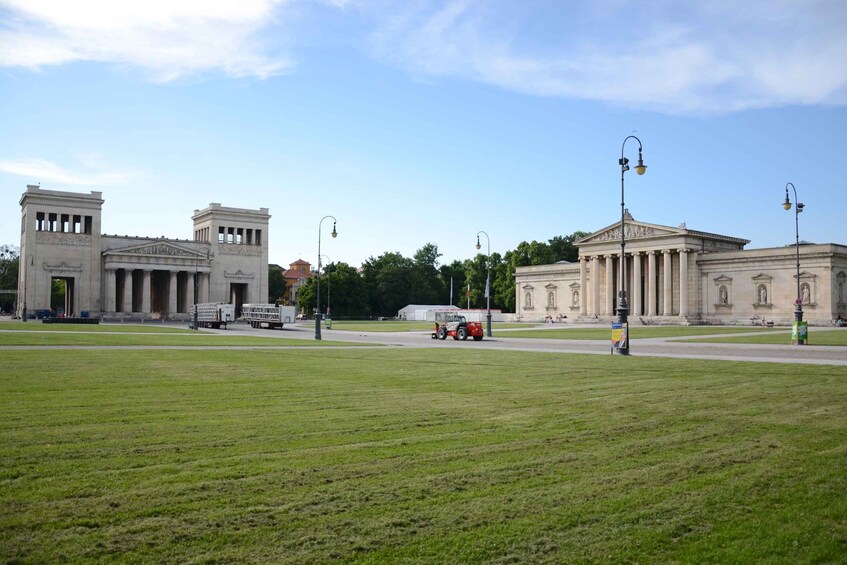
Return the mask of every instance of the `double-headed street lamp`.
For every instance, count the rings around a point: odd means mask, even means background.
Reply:
[[[486,260],[487,268],[487,275],[485,293],[487,301],[487,337],[492,338],[492,331],[491,322],[492,320],[490,304],[490,295],[491,291],[490,286],[490,239],[488,234],[484,231],[478,231],[477,238],[476,249],[480,251],[481,247],[479,236],[481,234],[485,234],[487,241],[487,256]]]
[[[628,165],[629,161],[624,155],[624,150],[626,143],[629,139],[634,139],[639,143],[638,154],[638,162],[635,168],[637,175],[643,175],[646,171],[646,165],[644,165],[642,155],[642,145],[640,139],[634,135],[630,135],[625,138],[622,145],[621,156],[619,163],[621,170],[621,221],[620,225],[621,237],[621,252],[620,256],[621,266],[621,288],[619,294],[618,314],[622,332],[625,332],[616,350],[617,354],[625,355],[629,355],[629,339],[627,323],[628,309],[626,287],[625,229],[625,218],[624,173],[630,169]]]
[[[321,314],[320,310],[321,266],[321,255],[320,251],[321,245],[321,235],[322,223],[325,219],[330,218],[333,220],[333,229],[330,235],[334,238],[337,238],[336,224],[337,220],[333,216],[329,215],[322,218],[319,224],[318,251],[317,280],[317,295],[315,315],[315,340],[321,340]]]
[[[785,199],[783,206],[785,210],[789,210],[793,207],[789,197],[788,187],[790,186],[794,192],[795,202],[795,238],[796,260],[796,287],[795,314],[795,323],[798,327],[795,330],[797,338],[796,344],[800,345],[805,344],[805,339],[800,339],[799,328],[799,324],[803,319],[803,312],[802,305],[803,301],[801,293],[800,270],[799,237],[799,214],[804,210],[804,204],[799,202],[796,190],[792,182],[788,182],[785,187]]]

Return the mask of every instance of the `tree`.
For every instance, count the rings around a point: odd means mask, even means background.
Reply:
[[[465,265],[466,283],[470,285],[470,304],[471,308],[482,308],[486,306],[486,300],[484,296],[487,272],[487,257],[483,254],[477,254],[474,258],[465,261]],[[465,289],[467,293],[467,284]],[[459,304],[464,306],[466,304]]]
[[[438,251],[437,245],[428,243],[415,253],[412,271],[412,290],[409,303],[424,304],[437,304],[441,295],[442,286],[438,269],[438,259],[441,255]]]
[[[268,303],[281,303],[287,299],[287,285],[282,268],[277,267],[273,267],[268,270]]]
[[[331,318],[365,317],[369,314],[362,277],[357,270],[346,263],[329,263],[324,267],[321,279],[321,311],[325,313],[329,304]],[[317,277],[312,277],[301,286],[297,294],[297,303],[302,312],[310,313],[314,311],[317,297]]]
[[[17,290],[18,286],[18,278],[20,258],[18,247],[10,244],[0,245],[0,290]],[[0,308],[5,312],[11,311],[15,307],[16,295],[11,293],[7,294],[0,294]]]
[[[414,264],[413,260],[403,257],[401,253],[387,252],[375,259],[371,257],[363,265],[363,280],[371,315],[380,316],[395,316],[399,310],[412,302],[412,271]]]
[[[438,300],[435,301],[436,304],[448,304],[452,295],[452,306],[458,306],[464,296],[465,298],[466,280],[465,267],[462,261],[455,260],[448,265],[444,265],[439,268],[439,272],[441,285],[441,289]]]
[[[578,259],[578,249],[574,243],[590,234],[588,232],[576,231],[572,234],[567,236],[556,236],[549,240],[549,246],[552,256],[553,262],[563,261],[576,262]]]

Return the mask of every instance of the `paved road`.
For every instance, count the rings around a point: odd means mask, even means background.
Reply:
[[[631,344],[631,355],[661,357],[812,364],[847,365],[847,347],[739,344],[717,343],[694,343],[689,340],[702,336],[694,336],[690,338],[660,338],[636,339]],[[495,327],[494,337],[480,342],[430,339],[430,332],[362,332],[322,329],[322,339],[327,340],[422,348],[468,348],[504,350],[610,355],[610,341],[520,338],[518,330],[498,337]],[[264,331],[263,335],[271,335],[275,333],[281,337],[307,339],[314,339],[314,325],[299,324],[293,328],[287,328],[281,332]],[[257,331],[237,325],[228,330],[238,334],[244,331]]]
[[[641,356],[692,359],[706,359],[847,366],[847,347],[772,345],[716,343],[695,343],[689,340],[693,338],[662,338],[634,339],[631,344],[631,356]],[[521,338],[519,330],[499,335],[495,328],[494,337],[480,342],[430,339],[430,332],[372,332],[333,330],[322,329],[322,339],[360,344],[371,344],[379,347],[390,346],[408,348],[468,348],[477,349],[610,355],[610,341],[527,338]],[[293,340],[314,340],[314,325],[310,323],[300,323],[280,330],[256,330],[245,324],[233,324],[226,330],[202,330],[215,334],[277,337],[291,345]],[[124,349],[157,349],[152,346],[115,346]],[[7,346],[2,349],[42,349],[45,347]],[[192,349],[191,345],[159,348]],[[56,346],[71,349],[81,349],[89,346]],[[237,346],[223,346],[229,349],[246,348]]]

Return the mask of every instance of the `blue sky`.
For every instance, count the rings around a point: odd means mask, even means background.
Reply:
[[[519,242],[599,229],[620,219],[620,143],[635,131],[643,143],[647,175],[627,174],[626,203],[635,219],[752,239],[751,248],[793,243],[794,213],[782,210],[785,182],[793,182],[806,209],[800,217],[801,240],[846,243],[845,136],[847,124],[847,3],[840,1],[701,2],[567,1],[392,2],[376,0],[106,1],[0,0],[0,230],[0,243],[19,243],[19,198],[29,183],[51,190],[104,191],[104,233],[190,238],[192,211],[217,201],[226,206],[271,209],[270,260],[284,265],[300,257],[315,263],[319,220],[328,214],[337,217],[339,238],[330,240],[331,224],[324,222],[322,254],[355,265],[390,250],[409,256],[429,241],[439,246],[443,262],[472,257],[479,229],[491,235],[491,251],[513,250]],[[637,143],[625,146],[629,159],[637,157]]]

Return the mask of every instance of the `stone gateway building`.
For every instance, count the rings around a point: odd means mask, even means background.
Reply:
[[[188,319],[191,305],[197,302],[228,302],[236,305],[237,315],[243,303],[268,301],[268,208],[254,210],[226,207],[215,202],[193,214],[194,238],[190,240],[101,234],[102,192],[82,193],[45,190],[29,184],[20,201],[22,211],[18,303],[18,317],[26,307],[28,317],[56,306],[63,308],[65,317],[110,317],[128,319]],[[64,288],[63,305],[50,304],[55,281],[61,281]]]
[[[692,230],[683,225],[676,228],[635,221],[627,212],[625,219],[627,298],[630,324],[744,324],[764,320],[786,325],[793,321],[797,294],[796,246],[745,250],[749,240]],[[519,320],[534,321],[566,318],[570,321],[609,321],[616,315],[619,290],[621,286],[620,226],[618,222],[578,240],[579,262],[523,267],[516,269],[516,315]],[[847,317],[847,246],[834,244],[800,244],[800,291],[805,320],[814,325],[831,325],[838,316]]]

